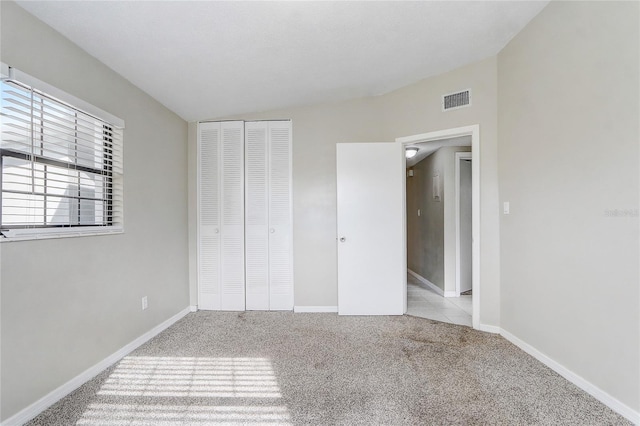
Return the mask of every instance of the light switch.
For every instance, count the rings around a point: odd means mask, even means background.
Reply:
[[[421,210],[419,209],[418,208],[417,213],[418,217],[422,216],[421,215]]]
[[[503,205],[503,214],[507,215],[510,214],[510,203],[508,202],[504,202]]]

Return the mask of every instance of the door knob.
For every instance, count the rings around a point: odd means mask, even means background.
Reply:
[[[219,229],[217,227],[215,230],[216,235],[217,234],[219,233]]]
[[[346,238],[344,237],[340,237],[339,240],[341,242],[345,242],[346,240]]]
[[[274,228],[270,228],[270,233],[275,233],[275,229]]]

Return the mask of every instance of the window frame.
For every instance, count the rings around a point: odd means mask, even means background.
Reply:
[[[0,63],[0,78],[32,91],[39,96],[61,103],[75,111],[76,127],[78,123],[78,113],[86,114],[95,118],[103,123],[102,136],[102,151],[97,150],[93,152],[104,159],[96,168],[79,164],[77,148],[69,161],[52,159],[41,153],[28,153],[0,147],[0,189],[4,173],[1,168],[6,158],[14,158],[44,165],[46,175],[47,165],[78,172],[78,180],[82,172],[97,176],[104,176],[104,188],[109,188],[99,197],[83,197],[81,193],[82,185],[78,184],[78,196],[64,196],[48,193],[47,186],[43,187],[44,192],[40,195],[46,204],[47,197],[52,197],[73,199],[77,205],[73,212],[78,214],[78,220],[75,224],[70,217],[69,223],[53,224],[46,224],[46,209],[43,210],[44,218],[43,224],[25,225],[0,225],[0,242],[110,234],[124,233],[124,204],[122,199],[124,195],[124,175],[122,154],[124,134],[115,138],[116,133],[124,131],[124,121],[82,100],[3,63]],[[83,224],[80,217],[82,199],[103,202],[103,224]],[[114,213],[114,197],[119,199],[117,205],[120,211],[117,217],[111,216],[110,224],[107,218]],[[98,135],[95,139],[95,146],[100,146],[98,125]],[[119,160],[114,160],[116,149],[120,156]],[[114,169],[114,161],[118,162]],[[0,203],[0,218],[2,206]],[[14,190],[9,192],[20,193]]]

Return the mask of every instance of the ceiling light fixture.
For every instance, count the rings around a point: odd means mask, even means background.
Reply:
[[[418,148],[414,147],[408,147],[405,152],[406,158],[409,159],[413,157],[417,154],[418,150]]]

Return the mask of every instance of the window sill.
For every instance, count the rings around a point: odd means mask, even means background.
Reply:
[[[76,227],[72,228],[51,228],[29,229],[14,229],[3,232],[4,237],[0,237],[0,243],[48,239],[52,239],[78,237],[122,234],[125,230],[121,227]]]

